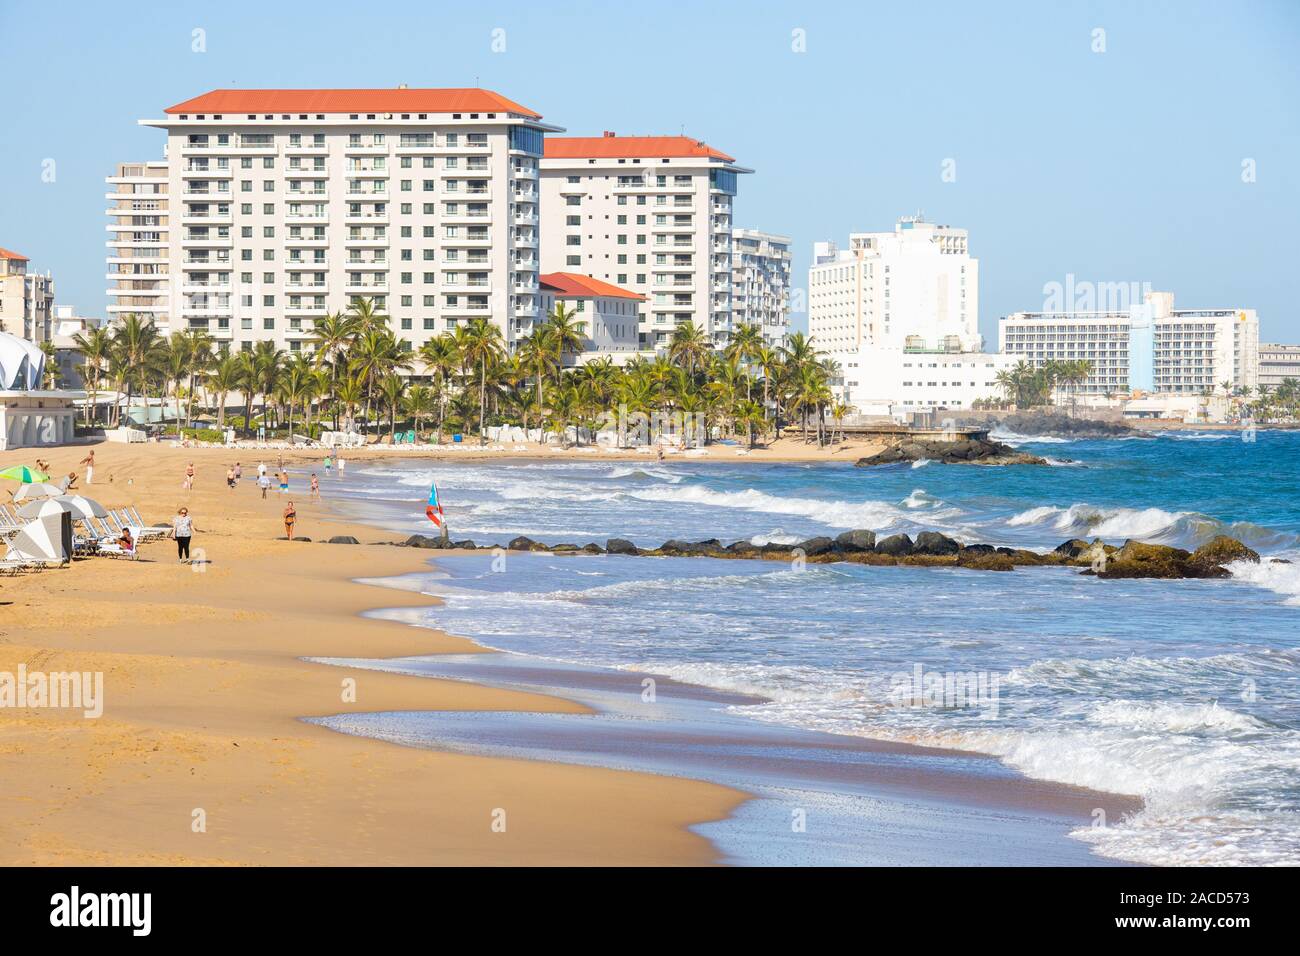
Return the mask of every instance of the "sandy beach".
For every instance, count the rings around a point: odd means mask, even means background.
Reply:
[[[105,712],[96,720],[68,710],[0,709],[0,772],[7,783],[0,823],[0,862],[7,865],[706,864],[720,861],[707,830],[731,818],[748,797],[747,781],[778,783],[787,769],[762,759],[725,783],[694,780],[689,762],[663,767],[617,757],[645,750],[644,740],[601,717],[594,722],[605,761],[635,770],[578,765],[588,758],[563,746],[581,729],[535,721],[600,710],[603,697],[590,697],[590,676],[519,685],[499,680],[504,662],[469,640],[405,623],[400,609],[428,605],[434,598],[364,583],[428,570],[429,551],[388,547],[400,534],[340,520],[293,479],[299,534],[313,542],[281,541],[283,500],[273,490],[265,501],[255,486],[257,462],[302,467],[321,460],[321,452],[99,444],[94,485],[80,490],[111,508],[133,502],[149,522],[166,523],[182,503],[190,508],[196,526],[194,567],[178,563],[172,541],[144,544],[140,561],[81,558],[68,567],[0,579],[0,670],[103,672]],[[1016,779],[977,781],[961,770],[971,757],[862,741],[781,737],[775,747],[853,748],[859,781],[904,810],[918,799],[948,805],[934,832],[960,834],[972,816],[1027,814],[1039,840],[1053,844],[1100,803],[1094,792]],[[342,732],[392,712],[424,712],[447,723],[448,740],[467,726],[470,740],[494,733],[534,759],[435,751]],[[821,452],[794,439],[766,452],[773,461],[849,460],[871,452],[866,442]],[[436,668],[399,673],[375,669],[376,660],[446,654],[448,680]],[[85,447],[60,449],[49,456],[54,475],[78,470]],[[578,452],[517,455],[468,447],[442,457],[534,458]],[[921,768],[899,775],[880,760],[902,751]],[[390,448],[349,453],[349,462],[396,456]],[[244,477],[233,492],[226,485],[226,467],[238,460]],[[719,445],[708,452],[717,461],[748,460]],[[34,459],[27,452],[0,455],[0,468]],[[321,544],[332,535],[354,535],[361,546]],[[705,726],[686,723],[682,740],[690,746]],[[305,657],[354,660],[357,667],[306,662]],[[192,492],[181,487],[189,461],[198,472]],[[1118,813],[1134,809],[1134,800],[1105,798]],[[916,842],[910,838],[889,852],[902,860]],[[466,726],[453,721],[464,712],[485,712]],[[466,666],[477,657],[496,667]]]
[[[106,703],[100,719],[52,709],[0,710],[0,775],[5,781],[0,829],[0,864],[701,864],[715,859],[710,844],[685,826],[727,815],[743,795],[704,783],[538,762],[473,758],[415,750],[343,735],[306,723],[300,717],[388,710],[582,711],[567,700],[448,681],[344,669],[298,660],[306,655],[384,657],[476,650],[474,644],[431,631],[356,616],[365,609],[419,600],[350,581],[355,577],[391,575],[423,569],[429,553],[382,546],[347,546],[283,541],[278,495],[263,501],[254,485],[257,456],[243,453],[244,479],[234,492],[225,487],[225,465],[236,457],[224,450],[100,444],[94,486],[82,490],[111,508],[133,502],[150,522],[168,519],[182,502],[191,508],[206,565],[181,566],[170,540],[144,545],[138,562],[100,558],[76,561],[71,567],[0,579],[0,671],[103,671]],[[371,543],[393,536],[328,520],[306,494],[297,494],[298,534],[316,538],[345,533]],[[75,470],[86,449],[68,447],[49,454],[53,474]],[[181,491],[182,471],[191,459],[198,470],[194,491]],[[0,455],[0,467],[33,460],[30,451]],[[344,678],[356,679],[356,703],[342,701]],[[194,831],[195,810],[206,817],[206,832]],[[505,810],[505,833],[492,828]]]

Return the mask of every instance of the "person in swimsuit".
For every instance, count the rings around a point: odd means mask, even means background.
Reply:
[[[233,467],[228,468],[226,479],[229,488],[233,490],[236,485],[236,480],[235,471]]]
[[[285,509],[283,514],[286,536],[289,540],[293,540],[293,535],[294,525],[296,521],[296,510],[292,501],[289,501]]]
[[[279,477],[280,481],[279,489],[281,493],[287,493],[289,485],[289,478],[287,470],[282,470]]]
[[[314,472],[311,476],[310,483],[311,497],[314,499],[319,499],[320,495],[319,490],[319,483],[317,475]]]
[[[185,473],[185,478],[183,484],[184,490],[192,490],[195,474],[195,470],[193,462],[190,462],[187,466]]]

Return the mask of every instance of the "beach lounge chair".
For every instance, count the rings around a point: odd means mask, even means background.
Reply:
[[[101,540],[98,545],[97,553],[113,557],[118,557],[137,561],[140,538],[136,528],[129,528],[135,545],[129,549],[124,549],[116,539]]]
[[[165,537],[171,533],[172,529],[171,525],[148,525],[133,505],[121,509],[121,515],[131,525],[139,528],[142,536],[146,538]]]

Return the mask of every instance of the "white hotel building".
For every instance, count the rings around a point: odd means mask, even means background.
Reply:
[[[732,327],[732,206],[739,174],[750,173],[723,152],[686,136],[618,136],[608,131],[599,137],[547,137],[541,166],[542,222],[541,262],[543,271],[583,273],[645,296],[639,328],[641,350],[665,348],[675,327],[691,320],[720,347],[727,341]]]
[[[1009,356],[1037,366],[1049,361],[1088,360],[1092,366],[1092,375],[1074,391],[1099,396],[1127,396],[1136,391],[1168,395],[1200,395],[1206,393],[1255,389],[1259,382],[1259,323],[1254,309],[1175,310],[1173,293],[1147,292],[1142,303],[1121,311],[1021,312],[1000,319],[999,331],[1000,350]]]
[[[780,346],[788,332],[791,259],[791,238],[749,229],[734,229],[732,235],[732,328],[747,324],[759,328],[767,345],[774,347]]]
[[[219,342],[246,349],[264,338],[291,352],[301,350],[317,318],[346,309],[354,298],[372,298],[408,349],[475,317],[491,317],[510,344],[527,335],[539,313],[539,170],[544,134],[560,128],[542,123],[538,113],[484,89],[398,89],[381,90],[217,90],[168,108],[163,118],[139,121],[167,132],[164,162],[124,163],[110,179],[109,315],[149,314],[166,330],[204,328]]]
[[[908,217],[899,220],[893,232],[851,233],[847,250],[825,241],[815,244],[808,289],[809,329],[815,345],[841,365],[840,396],[863,414],[895,414],[918,410],[969,408],[974,400],[998,395],[996,375],[1007,363],[1001,355],[982,352],[983,341],[978,329],[978,260],[969,256],[967,231]]]

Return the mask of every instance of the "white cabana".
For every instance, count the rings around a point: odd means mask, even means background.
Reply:
[[[66,563],[71,559],[72,547],[71,516],[66,512],[61,512],[29,521],[11,540],[4,560],[51,563]]]
[[[0,390],[34,391],[41,388],[46,358],[45,353],[33,343],[8,333],[0,332]]]

